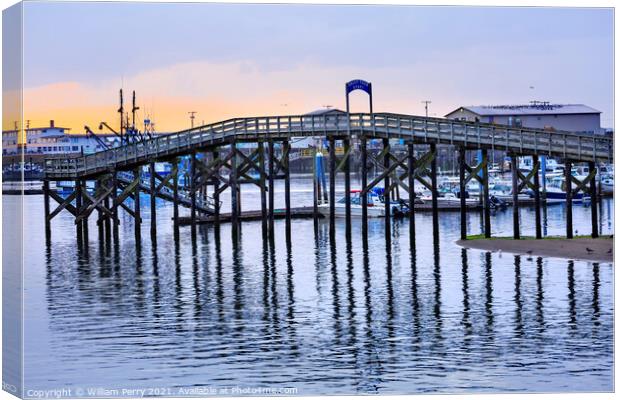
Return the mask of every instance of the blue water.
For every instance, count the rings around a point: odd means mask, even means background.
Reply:
[[[89,247],[78,249],[72,217],[65,211],[53,220],[51,245],[45,246],[42,196],[24,197],[25,254],[24,359],[26,396],[35,397],[43,390],[67,388],[79,396],[97,388],[117,391],[98,392],[98,397],[136,395],[131,389],[147,389],[150,395],[188,395],[191,388],[226,394],[257,394],[259,390],[302,395],[335,394],[369,394],[613,391],[613,264],[530,257],[462,249],[454,244],[459,234],[459,213],[441,213],[439,241],[433,240],[430,214],[417,214],[415,249],[410,248],[407,221],[395,221],[391,243],[386,243],[382,220],[370,220],[367,247],[362,240],[360,220],[353,220],[352,240],[347,242],[344,224],[337,223],[335,239],[330,238],[328,222],[321,222],[315,235],[313,220],[293,220],[291,243],[285,240],[285,221],[276,221],[275,241],[262,241],[260,221],[243,223],[238,243],[231,241],[230,225],[199,227],[193,241],[189,227],[182,227],[177,241],[172,231],[172,207],[158,200],[158,229],[156,245],[150,239],[147,201],[143,201],[142,245],[135,246],[132,217],[122,214],[120,245],[103,246],[98,243],[96,225],[91,221]],[[564,235],[564,206],[549,207],[545,218],[547,235]],[[510,235],[512,227],[511,209],[491,216],[494,234]],[[578,234],[589,234],[590,208],[574,206],[574,221]],[[605,200],[601,208],[601,233],[613,233],[613,200]],[[522,235],[534,235],[533,210],[521,209]],[[311,196],[304,185],[293,185],[293,205],[306,205]],[[468,213],[468,232],[480,233],[480,213]],[[244,192],[243,208],[256,208],[257,198],[252,192]],[[3,196],[5,213],[21,199],[15,196]],[[4,246],[15,246],[21,238],[8,234],[5,225]]]

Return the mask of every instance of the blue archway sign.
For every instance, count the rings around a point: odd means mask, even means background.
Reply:
[[[372,96],[372,87],[371,83],[360,79],[355,79],[357,80],[353,80],[346,83],[346,92],[347,94],[351,92],[356,90],[360,90],[364,91],[371,96]]]
[[[350,112],[349,93],[356,90],[361,90],[365,92],[369,95],[369,111],[371,115],[373,112],[372,89],[372,84],[364,80],[358,79],[348,81],[345,86],[346,102],[346,106],[347,118],[349,118]]]

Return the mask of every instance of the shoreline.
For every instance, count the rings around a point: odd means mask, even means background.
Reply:
[[[457,240],[455,243],[461,247],[494,252],[498,251],[529,256],[534,256],[549,257],[596,262],[608,262],[613,263],[613,238],[608,236],[603,236],[595,239],[587,237],[568,239],[557,237],[549,237],[541,239],[527,238],[523,238],[519,240],[515,240],[511,238],[478,238],[463,240]]]

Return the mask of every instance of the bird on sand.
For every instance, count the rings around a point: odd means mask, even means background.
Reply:
[[[607,254],[611,254],[613,249],[609,249],[607,252]]]
[[[534,252],[532,250],[530,250],[526,251],[526,253],[530,255]]]
[[[589,253],[595,252],[594,251],[594,250],[590,248],[586,247],[586,251]]]

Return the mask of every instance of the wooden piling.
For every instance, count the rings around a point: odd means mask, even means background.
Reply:
[[[284,175],[285,173],[284,182],[285,206],[285,214],[286,224],[290,229],[291,213],[290,185],[290,160],[289,156],[290,150],[290,143],[287,139],[283,143],[283,155],[282,164],[284,167]]]
[[[432,211],[433,231],[434,239],[438,239],[439,230],[438,213],[438,194],[437,171],[437,153],[436,144],[430,144],[430,150],[432,154],[431,167],[431,176],[432,198]]]
[[[50,215],[50,196],[49,194],[50,190],[49,181],[44,179],[43,184],[44,203],[45,229],[46,237],[49,241],[51,234],[51,222],[49,217]]]
[[[196,165],[197,160],[195,151],[191,153],[190,179],[190,189],[191,215],[190,213],[192,227],[194,227],[196,222],[196,179],[197,175],[196,170],[197,170]]]
[[[541,213],[541,202],[540,191],[539,168],[540,170],[539,158],[537,155],[533,155],[532,158],[533,162],[533,166],[536,170],[536,171],[533,177],[534,191],[535,222],[535,234],[536,239],[542,239]]]
[[[591,212],[591,220],[592,230],[591,237],[596,239],[599,235],[598,228],[598,214],[597,203],[598,205],[596,182],[596,166],[595,162],[588,162],[590,174],[594,171],[594,174],[591,179],[589,188],[591,205],[590,204]]]
[[[173,177],[173,215],[174,225],[178,227],[179,219],[179,199],[178,194],[179,160],[175,158],[174,162]]]
[[[466,199],[465,194],[466,190],[465,179],[465,170],[466,151],[464,147],[461,147],[459,150],[458,163],[459,161],[459,171],[460,211],[460,236],[461,240],[467,239],[466,214]]]
[[[572,164],[570,161],[565,161],[565,180],[566,202],[566,238],[573,238],[573,222],[572,207],[573,201],[571,172]]]
[[[519,190],[518,179],[518,159],[516,155],[511,155],[512,186],[513,210],[513,239],[520,239],[519,220],[519,209],[518,194]]]
[[[135,186],[134,193],[134,235],[135,233],[136,244],[140,243],[141,237],[141,232],[140,228],[141,224],[140,207],[140,184]],[[141,173],[141,167],[137,167],[135,170],[135,175],[136,179],[140,179]]]
[[[237,157],[236,150],[236,144],[234,141],[231,145],[231,151],[233,154],[230,162],[231,164],[230,178],[231,198],[231,221],[233,229],[237,228],[239,221],[239,210],[238,197],[239,193],[238,184]]]
[[[330,220],[330,231],[332,235],[335,230],[335,189],[336,167],[335,143],[335,139],[331,137],[329,139],[329,179],[330,179],[329,183],[330,187],[329,194]]]
[[[313,177],[313,218],[314,226],[315,230],[318,229],[318,208],[319,194],[318,189],[319,191],[318,183],[319,185],[318,173],[316,165],[317,163],[317,149],[315,148],[313,155],[312,169]]]
[[[214,186],[213,190],[214,192],[213,196],[214,208],[214,222],[216,226],[219,226],[220,220],[220,206],[219,187],[220,181],[218,177],[214,181]],[[219,157],[219,153],[217,147],[213,152],[213,159],[218,161]],[[215,168],[219,170],[218,163]]]
[[[82,203],[82,189],[81,182],[79,179],[75,181],[76,201],[76,210],[79,216],[83,210]],[[83,226],[82,219],[76,223],[76,228],[78,245],[81,246],[83,239]]]
[[[391,239],[391,215],[390,192],[390,183],[389,174],[386,174],[384,180],[384,189],[383,194],[384,200],[384,204],[385,212],[384,210],[385,230],[385,235],[387,239]],[[389,170],[390,164],[390,144],[388,138],[384,138],[382,142],[384,150],[384,154],[383,161],[385,171]]]
[[[103,214],[101,210],[97,208],[97,216],[98,238],[101,243],[102,242],[104,241],[104,231]],[[102,180],[98,179],[95,182],[95,198],[98,198],[101,194],[102,192],[101,181]]]
[[[414,246],[415,242],[415,214],[414,210],[415,200],[415,172],[414,147],[413,142],[409,142],[407,146],[408,150],[407,164],[408,172],[408,186],[409,208],[409,228],[410,246]]]
[[[151,162],[149,166],[151,168],[149,169],[150,175],[149,179],[150,193],[150,219],[151,217],[150,226],[150,232],[152,237],[156,237],[156,197],[155,174],[155,163]]]
[[[112,187],[113,189],[111,193],[112,210],[112,224],[113,236],[114,242],[118,244],[119,240],[119,226],[118,209],[117,198],[118,182],[117,171],[112,172]],[[85,232],[87,229],[87,219],[85,219],[84,224]],[[85,181],[83,185],[84,190],[86,190],[86,186]]]
[[[260,198],[261,202],[261,213],[262,231],[263,235],[267,234],[268,225],[267,220],[267,200],[265,173],[266,170],[265,165],[265,155],[264,142],[259,140],[258,145],[258,162],[260,170],[259,173]]]
[[[344,161],[345,189],[345,225],[347,237],[350,237],[351,233],[351,194],[350,171],[350,138],[343,139],[344,155]]]
[[[361,164],[361,196],[360,200],[362,205],[362,228],[363,234],[365,237],[367,233],[368,223],[368,216],[367,207],[368,203],[367,182],[368,177],[367,166],[368,162],[367,155],[367,141],[365,136],[360,137]]]
[[[83,236],[84,240],[82,241],[87,244],[88,244],[88,236],[89,238],[88,229],[88,217],[86,217],[82,220]],[[82,180],[82,190],[87,190],[87,182],[86,180]],[[118,236],[118,231],[117,234]]]
[[[275,162],[275,155],[274,142],[270,140],[268,144],[268,152],[269,176],[268,189],[269,211],[269,232],[271,237],[274,233],[274,211],[275,207],[274,200],[274,196]]]
[[[104,222],[105,236],[106,244],[109,244],[111,241],[112,232],[111,231],[111,219],[109,215],[105,214],[104,216],[103,214]],[[106,210],[110,210],[110,196],[111,195],[107,194],[104,199],[103,204]],[[105,192],[108,190],[108,185],[110,184],[110,180],[107,176],[102,179],[105,184],[102,191]]]
[[[481,150],[482,159],[481,161],[483,165],[482,170],[483,202],[484,224],[484,235],[486,239],[491,237],[490,209],[489,181],[488,166],[488,156],[486,148]]]

